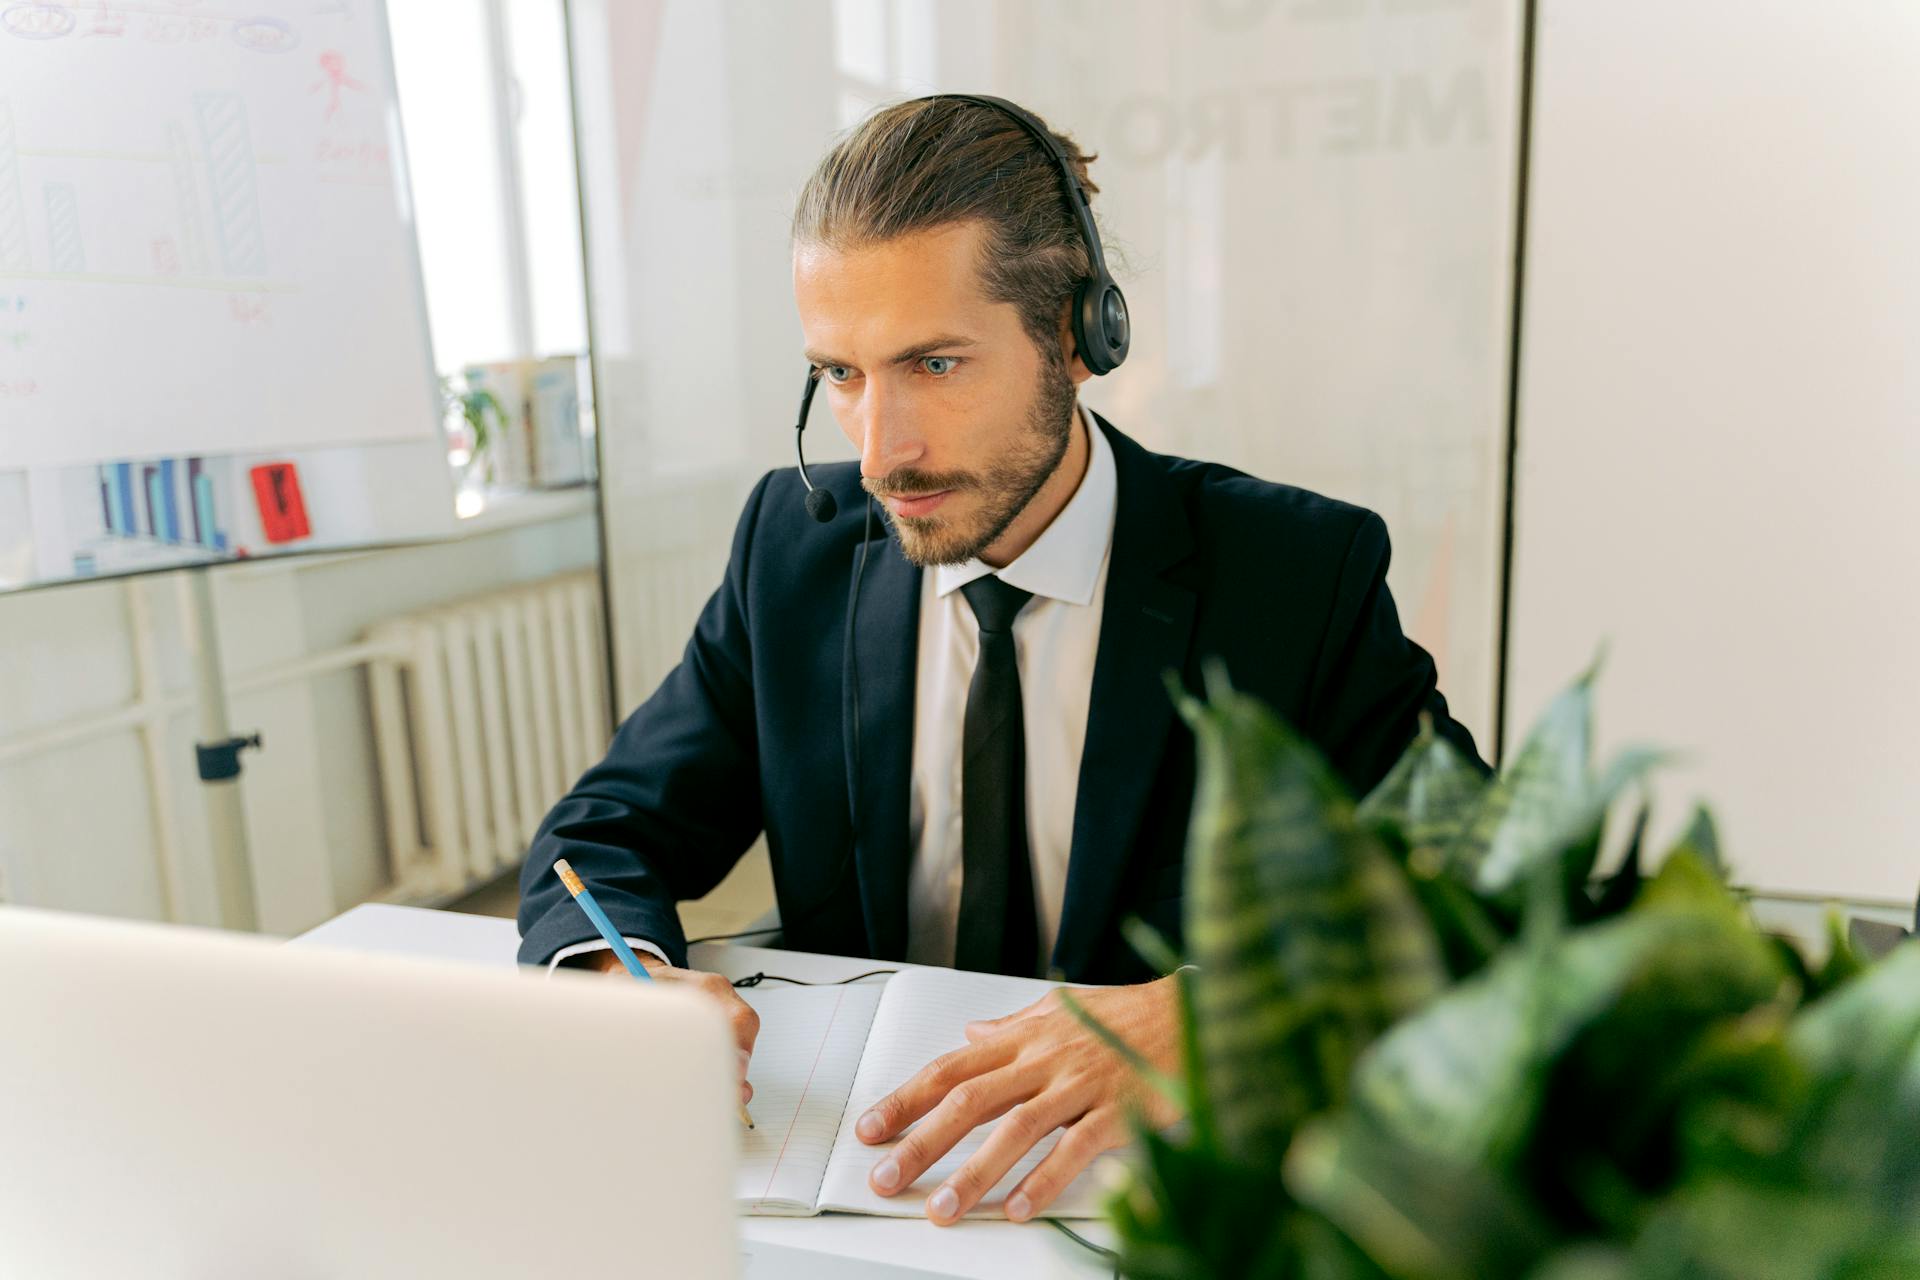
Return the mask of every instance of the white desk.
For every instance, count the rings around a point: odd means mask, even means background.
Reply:
[[[1091,1277],[1111,1274],[1097,1259],[1045,1223],[967,1221],[941,1229],[924,1220],[825,1214],[807,1219],[742,1217],[742,1244],[748,1277],[818,1277],[836,1280],[880,1280],[884,1277],[964,1277],[970,1280],[1005,1280],[1009,1277]],[[518,934],[511,920],[387,905],[361,905],[292,940],[291,945],[312,945],[508,967],[514,966]],[[874,961],[731,945],[702,945],[692,949],[693,966],[737,978],[761,970],[809,980],[836,980],[876,967]],[[1075,1223],[1075,1229],[1104,1244],[1112,1239],[1104,1223]]]

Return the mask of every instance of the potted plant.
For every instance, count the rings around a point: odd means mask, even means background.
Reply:
[[[1727,881],[1712,821],[1702,810],[1675,847],[1646,858],[1647,803],[1627,804],[1659,756],[1635,749],[1601,770],[1591,761],[1591,671],[1555,701],[1506,767],[1489,780],[1426,726],[1389,776],[1356,804],[1310,746],[1214,670],[1204,703],[1174,689],[1197,740],[1199,776],[1188,858],[1183,1072],[1147,1083],[1176,1097],[1189,1121],[1170,1133],[1145,1132],[1109,1211],[1120,1233],[1120,1268],[1127,1276],[1427,1280],[1751,1280],[1920,1276],[1920,942],[1866,967],[1836,925],[1821,963],[1757,927]],[[1614,810],[1629,814],[1618,871],[1593,877]],[[1142,953],[1169,970],[1182,961],[1157,938],[1135,930]]]
[[[452,439],[448,457],[459,475],[458,487],[463,492],[477,492],[493,487],[497,480],[495,445],[504,437],[509,421],[507,413],[496,395],[490,390],[472,385],[468,379],[443,376],[440,380],[443,409]]]

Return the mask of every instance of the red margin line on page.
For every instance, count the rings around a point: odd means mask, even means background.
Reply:
[[[795,1114],[783,1139],[782,1146],[770,1173],[767,1187],[755,1205],[762,1205],[767,1201],[789,1143],[793,1129],[797,1124],[820,1059],[830,1038],[832,1029],[844,1000],[845,988],[841,987],[836,996],[836,1001],[823,1034],[820,1045],[796,1106]]]

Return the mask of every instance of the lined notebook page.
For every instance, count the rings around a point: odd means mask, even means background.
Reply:
[[[867,1186],[867,1174],[891,1144],[868,1146],[852,1130],[860,1115],[940,1054],[966,1044],[964,1028],[969,1021],[1002,1016],[1026,1007],[1057,985],[1037,980],[945,970],[908,970],[891,977],[873,1017],[866,1050],[853,1081],[819,1195],[820,1208],[893,1216],[918,1216],[924,1212],[924,1199],[985,1142],[993,1125],[981,1125],[907,1189],[891,1197],[880,1197]],[[1073,1182],[1046,1212],[1049,1217],[1098,1217],[1100,1193],[1092,1168]],[[1058,1130],[1020,1161],[968,1217],[1002,1217],[1004,1198],[1057,1142]]]
[[[829,987],[762,986],[739,992],[760,1016],[761,1022],[748,1074],[755,1091],[750,1107],[756,1127],[744,1132],[735,1194],[743,1212],[766,1215],[810,1215],[815,1213],[823,1176],[882,990],[880,985],[855,984]]]

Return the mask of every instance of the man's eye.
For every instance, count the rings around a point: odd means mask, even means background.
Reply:
[[[829,381],[835,384],[841,384],[847,381],[852,375],[852,371],[848,366],[829,365],[822,367],[822,373]]]
[[[957,365],[958,359],[954,357],[935,356],[923,357],[922,365],[929,373],[935,376],[943,376],[951,372]]]

